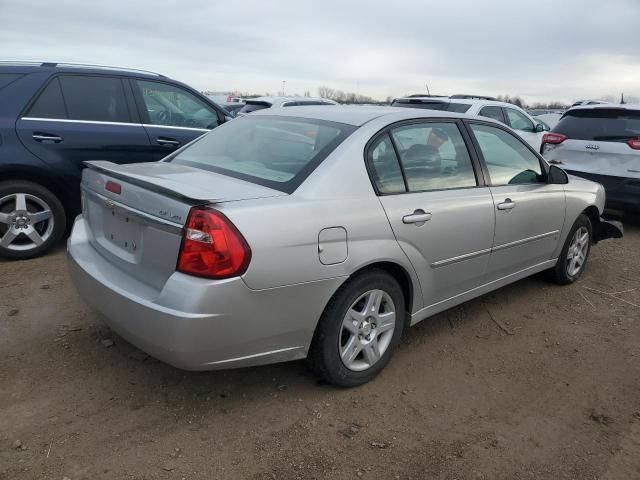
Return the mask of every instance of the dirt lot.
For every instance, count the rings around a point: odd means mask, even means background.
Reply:
[[[0,480],[8,479],[287,479],[292,478],[467,479],[640,479],[640,222],[628,226],[625,240],[604,242],[593,249],[587,271],[577,286],[557,287],[536,278],[521,281],[424,322],[412,329],[389,367],[373,382],[358,389],[342,390],[318,383],[301,362],[223,372],[191,373],[177,370],[148,358],[109,331],[76,296],[68,275],[63,248],[44,258],[20,263],[0,262]]]

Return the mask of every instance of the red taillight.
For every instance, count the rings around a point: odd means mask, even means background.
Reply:
[[[542,144],[559,144],[563,142],[567,138],[565,135],[557,133],[550,132],[544,134],[542,140]]]
[[[219,279],[242,275],[247,269],[251,256],[251,250],[241,234],[228,218],[218,211],[205,207],[193,207],[190,211],[183,232],[183,237],[177,267],[180,272],[201,277]]]
[[[640,150],[640,138],[634,138],[627,140],[627,142],[626,142],[632,149],[636,150]]]
[[[121,184],[111,181],[107,181],[105,185],[106,190],[115,194],[121,194],[122,188]]]

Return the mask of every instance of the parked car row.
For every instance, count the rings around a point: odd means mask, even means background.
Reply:
[[[42,253],[61,237],[73,221],[68,247],[72,277],[80,295],[115,331],[146,352],[179,368],[202,370],[247,366],[305,358],[321,378],[336,385],[355,386],[370,380],[387,365],[407,327],[451,307],[542,270],[561,285],[576,281],[584,270],[592,244],[622,235],[622,225],[601,219],[606,197],[602,185],[575,177],[546,162],[538,152],[538,139],[543,127],[518,108],[484,96],[410,97],[395,100],[394,107],[341,107],[325,99],[268,97],[247,101],[232,122],[230,113],[188,86],[151,72],[62,64],[25,64],[0,66],[0,255],[22,259]],[[548,132],[544,147],[560,151],[566,139]],[[635,131],[634,113],[622,115],[624,134]],[[572,129],[564,116],[557,128]]]
[[[244,102],[234,101],[219,105],[188,86],[157,73],[109,67],[54,63],[14,63],[0,65],[0,137],[4,145],[0,150],[0,256],[17,259],[33,257],[46,251],[64,235],[80,206],[79,183],[83,162],[99,158],[117,163],[149,162],[159,160],[203,134],[235,117],[262,110],[311,105],[336,106],[332,100],[307,97],[260,97]],[[393,100],[392,106],[464,113],[494,119],[512,128],[536,150],[540,148],[543,134],[554,126],[532,117],[516,106],[487,97],[467,95],[437,96],[414,95]],[[600,178],[611,189],[617,178]],[[621,204],[613,194],[611,198],[615,205]],[[582,172],[573,165],[571,172]]]

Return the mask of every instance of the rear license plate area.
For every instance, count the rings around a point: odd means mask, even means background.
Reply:
[[[140,249],[142,225],[136,221],[134,217],[125,211],[115,207],[105,212],[104,217],[104,223],[103,230],[105,239],[115,246],[123,250],[133,253]]]

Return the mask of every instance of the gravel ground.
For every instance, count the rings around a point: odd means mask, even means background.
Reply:
[[[411,329],[389,367],[371,384],[346,391],[318,383],[301,362],[221,372],[186,373],[151,359],[114,334],[80,301],[69,280],[63,247],[43,258],[18,263],[0,262],[0,480],[37,479],[322,479],[345,478],[405,479],[640,479],[640,222],[634,222],[623,240],[604,242],[593,249],[586,272],[578,284],[566,287],[553,286],[534,276],[429,319]]]

